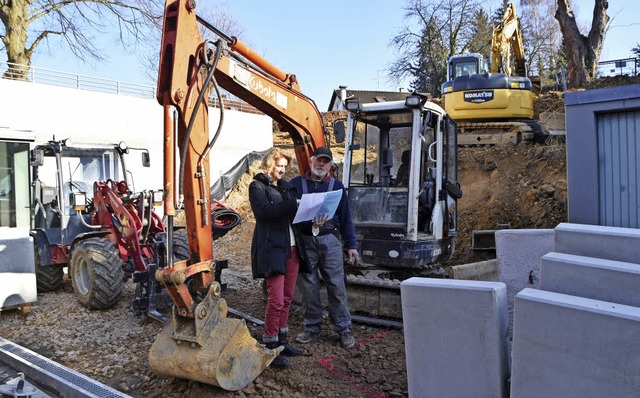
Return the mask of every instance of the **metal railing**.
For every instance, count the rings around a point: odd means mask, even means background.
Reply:
[[[138,97],[152,99],[156,98],[156,87],[154,86],[120,81],[84,75],[74,74],[55,70],[0,61],[0,74],[3,78],[11,80],[27,81],[29,82],[90,91]],[[224,98],[225,109],[229,109],[247,113],[260,114],[264,113],[240,99]],[[209,106],[214,107],[219,107],[219,100],[215,97],[209,98]]]
[[[156,87],[148,85],[125,82],[90,76],[75,74],[43,68],[10,63],[4,61],[0,63],[0,71],[5,79],[27,81],[35,83],[106,93],[119,94],[144,98],[155,98],[156,91]]]

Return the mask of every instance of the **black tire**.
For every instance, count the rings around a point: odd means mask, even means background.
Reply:
[[[89,238],[78,243],[73,250],[69,266],[69,273],[74,291],[80,303],[87,308],[97,310],[110,308],[117,303],[123,291],[124,279],[124,273],[119,252],[115,245],[106,238]]]
[[[175,231],[173,235],[173,255],[176,261],[185,260],[190,259],[190,252],[188,242],[188,236],[186,232],[180,231]]]
[[[54,265],[44,266],[42,264],[42,256],[40,247],[36,244],[34,247],[34,256],[37,291],[40,292],[50,292],[59,290],[63,285],[63,278],[64,274],[63,265],[58,264]]]

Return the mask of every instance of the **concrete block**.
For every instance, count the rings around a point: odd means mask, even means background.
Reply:
[[[554,233],[555,252],[564,253],[631,263],[640,264],[640,229],[568,223],[561,223],[555,228]]]
[[[542,290],[599,300],[633,306],[640,308],[640,265],[582,256],[552,252],[542,257],[541,264],[541,272],[540,289]]]
[[[640,308],[528,288],[516,295],[511,378],[511,398],[561,397],[566,398],[638,397],[640,390],[640,345],[637,340],[640,335]]]
[[[410,278],[401,283],[402,308],[404,328],[409,397],[500,398],[506,396],[509,365],[506,310],[506,288],[504,284],[497,282],[420,278]]]
[[[29,236],[29,228],[10,228],[4,227],[0,229],[0,308],[12,307],[35,302],[37,299],[37,289],[35,271],[33,239]]]
[[[550,229],[505,229],[496,231],[496,256],[498,263],[498,280],[506,284],[507,290],[509,329],[509,336],[512,336],[513,312],[513,306],[515,295],[526,287],[539,288],[539,276],[540,260],[543,255],[553,251],[554,230]]]
[[[445,270],[445,278],[463,280],[497,281],[498,281],[498,265],[497,260],[493,259],[474,263],[463,264],[447,267]]]

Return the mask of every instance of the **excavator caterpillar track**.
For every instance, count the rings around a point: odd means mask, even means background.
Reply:
[[[348,275],[346,279],[347,283],[347,299],[350,312],[357,314],[363,314],[369,317],[373,317],[385,319],[394,319],[398,320],[402,319],[402,306],[400,294],[400,285],[401,281],[397,279],[389,280],[362,276]]]
[[[458,137],[458,146],[474,146],[491,145],[518,144],[522,142],[528,142],[530,143],[534,141],[534,130],[530,125],[525,122],[459,122],[458,125],[461,134]]]

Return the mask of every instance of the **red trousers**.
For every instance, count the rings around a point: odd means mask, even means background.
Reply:
[[[265,337],[270,337],[277,336],[281,329],[288,329],[288,320],[290,308],[293,298],[296,281],[299,269],[299,256],[296,246],[291,246],[291,256],[286,262],[286,266],[285,275],[277,275],[266,278],[266,282],[268,298],[265,315],[264,333]]]

